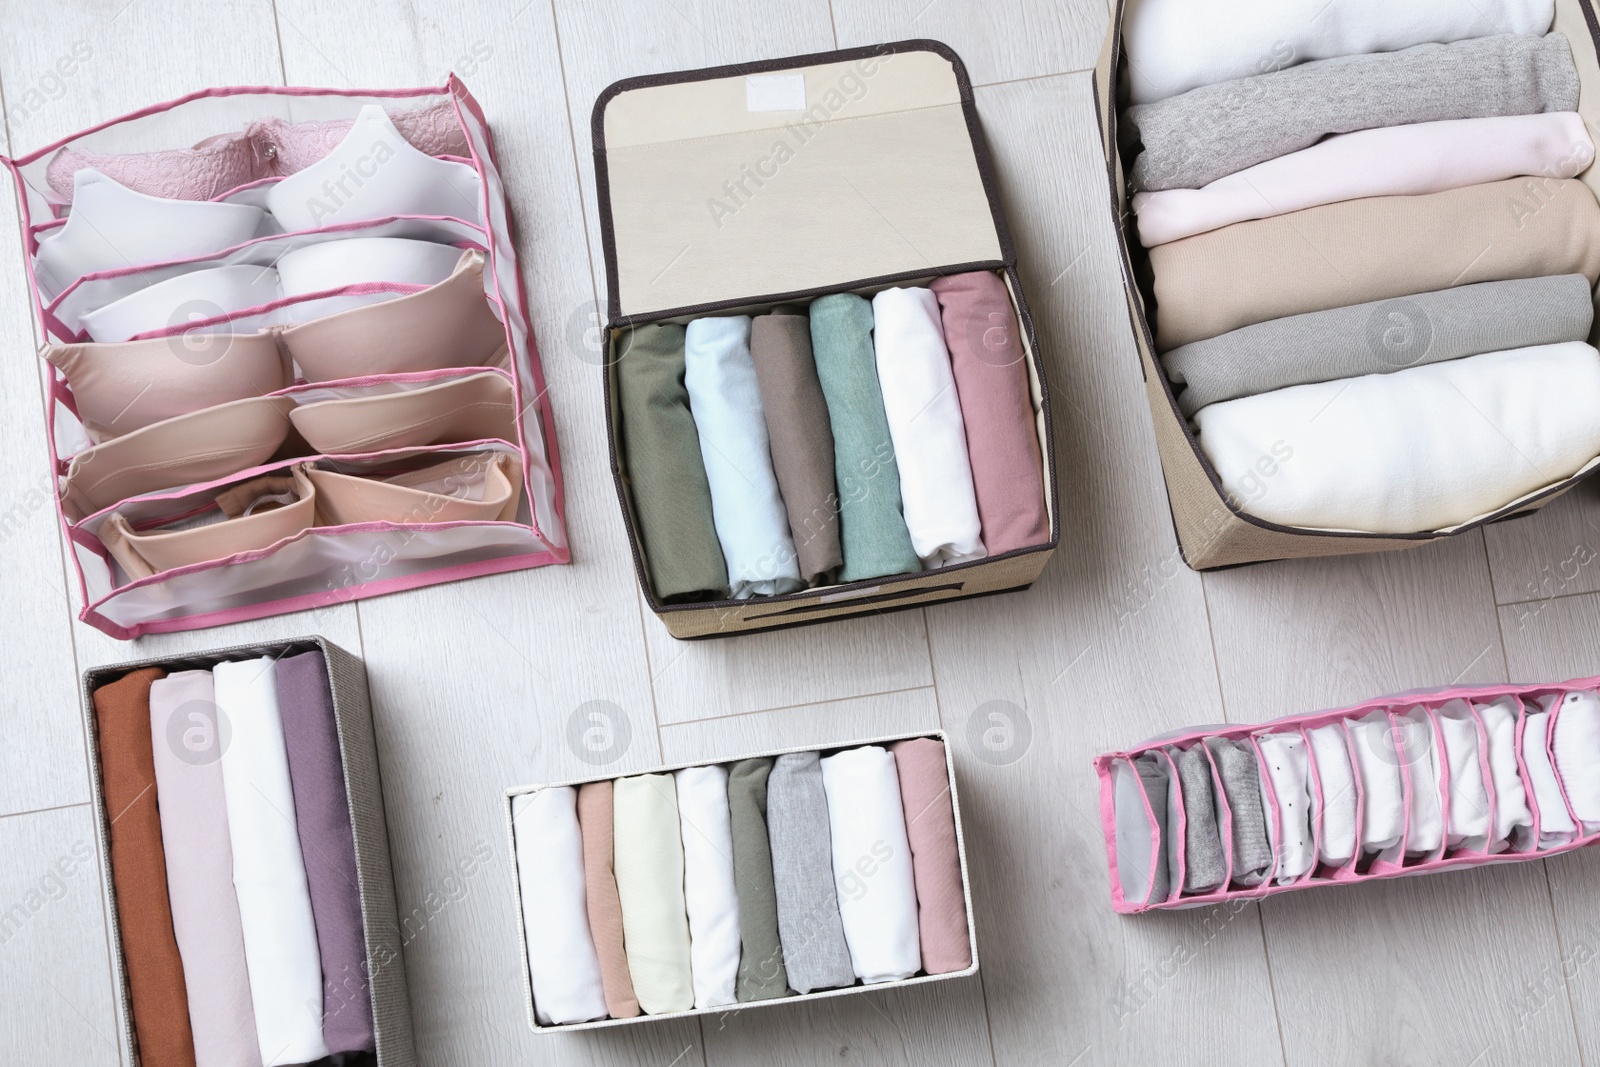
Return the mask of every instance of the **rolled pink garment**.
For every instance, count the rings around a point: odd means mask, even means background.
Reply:
[[[984,543],[990,556],[1047,542],[1051,528],[1045,502],[1041,454],[1019,324],[1005,284],[996,272],[968,272],[935,279],[929,287],[938,298],[965,430]]]
[[[962,971],[972,964],[971,950],[944,743],[932,738],[915,738],[890,745],[897,766],[918,907],[918,922],[923,968],[929,975]]]
[[[587,915],[600,966],[603,993],[609,1015],[617,1019],[637,1016],[641,1013],[626,959],[621,905],[614,873],[614,797],[612,780],[585,783],[578,788],[576,806],[582,841]]]

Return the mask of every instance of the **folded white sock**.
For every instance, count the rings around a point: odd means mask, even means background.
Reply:
[[[1549,708],[1555,704],[1557,697],[1545,697],[1538,702],[1542,710],[1526,712],[1524,716],[1522,747],[1523,762],[1527,770],[1538,812],[1540,847],[1551,847],[1565,843],[1576,833],[1577,828],[1568,812],[1563,792],[1547,749],[1549,721]]]
[[[1290,882],[1310,870],[1315,860],[1310,821],[1311,804],[1308,756],[1304,738],[1298,734],[1270,734],[1256,738],[1268,771],[1262,783],[1264,794],[1269,787],[1278,809],[1278,819],[1272,819],[1272,801],[1264,795],[1268,830],[1277,860],[1276,877],[1280,884]]]
[[[1502,697],[1490,703],[1474,705],[1484,726],[1488,747],[1491,776],[1495,792],[1495,807],[1491,851],[1501,851],[1507,846],[1517,828],[1532,828],[1533,822],[1518,764],[1515,731],[1520,705],[1514,697]]]
[[[1361,845],[1365,852],[1382,851],[1399,844],[1405,831],[1406,815],[1399,756],[1395,748],[1391,721],[1385,712],[1380,711],[1347,723],[1363,791]]]
[[[741,953],[740,914],[734,879],[732,834],[728,798],[728,770],[721,765],[684,768],[675,773],[684,858],[684,895],[690,930],[694,1008],[701,1009],[736,1003],[736,984]]]
[[[1448,841],[1452,847],[1465,846],[1476,849],[1481,848],[1487,843],[1490,827],[1490,805],[1481,767],[1478,722],[1467,702],[1457,698],[1441,706],[1437,713],[1450,778],[1449,791],[1450,799]]]
[[[1552,744],[1556,767],[1574,813],[1583,825],[1586,834],[1600,830],[1600,697],[1592,690],[1568,692],[1561,701]]]
[[[1320,814],[1321,833],[1319,851],[1322,863],[1341,867],[1354,857],[1356,845],[1355,823],[1357,796],[1345,734],[1342,725],[1334,723],[1306,731],[1320,784],[1322,796]]]
[[[589,926],[581,835],[576,812],[576,790],[569,785],[514,796],[512,803],[515,850],[535,1012],[541,1025],[556,1025],[605,1018],[608,1014],[603,992],[600,965]]]
[[[1424,708],[1417,706],[1397,717],[1399,728],[1398,746],[1411,787],[1406,840],[1407,854],[1415,856],[1433,853],[1442,845],[1444,838],[1442,795],[1438,756],[1432,724]]]

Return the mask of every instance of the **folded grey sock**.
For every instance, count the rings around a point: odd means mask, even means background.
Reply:
[[[1216,819],[1216,801],[1211,766],[1202,745],[1196,743],[1189,750],[1175,754],[1184,808],[1186,829],[1184,890],[1188,892],[1202,892],[1214,889],[1222,884],[1227,874],[1220,831]]]
[[[1131,107],[1125,112],[1123,135],[1131,142],[1143,142],[1143,151],[1133,164],[1131,177],[1135,190],[1198,188],[1224,176],[1307,147],[1332,134],[1432,121],[1576,110],[1579,82],[1568,42],[1561,33],[1538,37],[1509,34],[1465,40],[1450,45],[1424,44],[1394,52],[1351,56],[1310,62],[1279,71],[1202,87],[1163,101]]]
[[[1298,385],[1397,371],[1411,367],[1492,352],[1588,339],[1595,314],[1590,284],[1582,274],[1556,276],[1480,283],[1434,292],[1270,320],[1177,348],[1160,357],[1171,381],[1184,387],[1177,397],[1181,410],[1190,416],[1206,405]]]
[[[1273,853],[1267,836],[1261,789],[1259,764],[1252,748],[1242,743],[1223,738],[1212,738],[1205,741],[1211,748],[1231,813],[1233,856],[1233,882],[1253,885],[1264,878],[1273,865]]]
[[[1148,901],[1153,904],[1165,901],[1170,894],[1171,876],[1169,865],[1170,844],[1168,798],[1171,785],[1169,766],[1160,756],[1149,754],[1134,760],[1133,765],[1142,783],[1155,822],[1163,838],[1163,846],[1155,850],[1156,856],[1155,868],[1151,871]]]
[[[789,986],[798,992],[852,985],[856,979],[843,929],[834,882],[829,816],[818,752],[788,753],[777,757],[768,780],[767,821],[783,960]]]

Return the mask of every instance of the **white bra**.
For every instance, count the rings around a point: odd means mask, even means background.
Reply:
[[[63,226],[39,240],[34,272],[48,299],[55,296],[83,275],[116,268],[207,255],[250,240],[271,225],[263,211],[249,205],[200,201],[171,200],[134,192],[94,170],[85,168],[75,174],[73,207]]]
[[[481,224],[481,189],[476,170],[470,165],[431,157],[409,144],[380,105],[363,105],[349,133],[326,157],[272,185],[265,199],[270,211],[286,230],[313,229],[331,224],[403,215],[453,216]]]
[[[371,283],[416,286],[432,286],[452,275],[463,251],[445,244],[397,238],[354,238],[303,247],[283,255],[275,267],[243,264],[222,266],[182,274],[137,291],[82,316],[83,327],[95,342],[118,342],[155,331],[211,320],[265,305],[353,285]],[[265,326],[296,324],[405,295],[404,289],[369,293],[345,294],[288,304],[258,314],[199,327],[200,332],[248,333]]]

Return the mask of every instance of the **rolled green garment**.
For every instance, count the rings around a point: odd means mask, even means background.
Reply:
[[[803,577],[811,584],[827,584],[842,566],[835,473],[834,440],[817,368],[806,314],[781,307],[753,319],[750,345],[769,434],[771,455]]]
[[[617,369],[626,478],[631,489],[645,561],[657,598],[667,602],[697,602],[724,598],[730,593],[726,565],[715,529],[708,481],[685,385],[685,328],[677,324],[652,324],[623,330],[617,340]]]
[[[694,1005],[690,936],[684,892],[684,861],[675,783],[671,774],[650,774],[614,780],[614,869],[622,910],[626,957],[636,996],[642,1010],[648,1014],[690,1010]]]
[[[778,925],[778,911],[767,825],[768,780],[773,764],[772,757],[742,760],[730,768],[728,789],[733,846],[734,880],[739,905],[741,955],[736,987],[736,999],[741,1003],[783,997],[789,992]]]
[[[843,567],[840,577],[845,582],[921,571],[921,567],[902,513],[898,470],[877,374],[872,338],[873,315],[870,303],[856,294],[842,293],[819,297],[810,307],[810,335],[816,367],[827,407],[834,443],[834,463],[839,502]]]
[[[1176,398],[1187,416],[1210,404],[1298,385],[1397,371],[1414,366],[1518,348],[1587,340],[1593,324],[1594,308],[1589,282],[1581,273],[1483,283],[1270,320],[1178,348],[1160,357],[1170,379],[1183,388]]]
[[[788,753],[778,757],[768,779],[768,824],[779,926],[788,983],[799,993],[852,985],[856,977],[844,932],[833,871],[831,830],[819,752]]]

